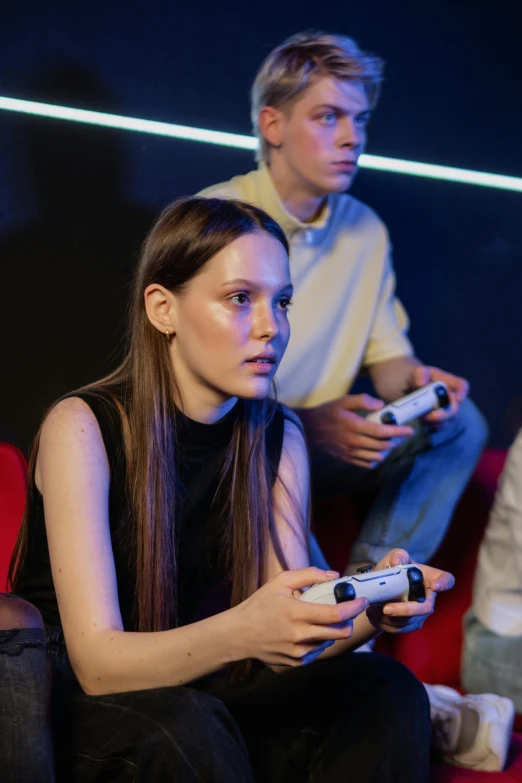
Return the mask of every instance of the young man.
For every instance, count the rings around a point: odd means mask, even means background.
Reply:
[[[486,438],[486,422],[468,398],[468,384],[464,379],[434,367],[426,366],[416,357],[407,336],[408,316],[395,294],[395,279],[386,227],[371,209],[346,193],[356,173],[358,159],[366,146],[367,126],[379,94],[383,65],[381,59],[361,51],[352,39],[320,33],[303,33],[293,36],[270,53],[259,70],[251,94],[253,128],[260,141],[257,170],[204,190],[201,195],[239,198],[261,206],[281,224],[290,241],[292,277],[295,289],[290,346],[278,372],[279,399],[296,410],[304,425],[312,453],[313,478],[316,486],[344,488],[351,491],[372,489],[376,497],[351,554],[351,570],[361,563],[376,562],[392,547],[405,547],[415,559],[425,563],[435,553],[446,531],[453,510],[473,470]],[[451,409],[430,413],[413,428],[370,423],[363,416],[408,391],[440,379],[450,389]],[[376,397],[349,394],[355,378],[364,371],[369,373]],[[324,565],[324,559],[313,541],[314,562]]]
[[[358,158],[365,148],[368,122],[378,99],[383,67],[381,59],[361,51],[353,39],[319,33],[303,33],[293,36],[270,53],[259,70],[251,94],[253,128],[259,140],[258,169],[205,190],[199,195],[238,198],[261,206],[281,224],[290,242],[294,305],[290,313],[292,337],[278,373],[279,399],[295,409],[304,425],[312,453],[312,475],[316,485],[340,487],[350,491],[373,489],[376,497],[351,554],[350,571],[363,561],[375,563],[392,547],[405,547],[414,559],[424,563],[435,553],[446,531],[453,510],[475,466],[487,435],[485,421],[468,398],[468,383],[459,377],[419,361],[407,336],[408,317],[395,294],[395,280],[386,228],[372,210],[346,193],[356,173]],[[511,723],[505,714],[504,699],[489,700],[479,696],[460,697],[455,690],[427,685],[438,749],[453,764],[475,769],[502,769],[509,745]],[[452,408],[427,415],[414,428],[369,423],[363,416],[408,391],[439,379],[448,384]],[[349,394],[355,378],[363,371],[369,372],[377,397]],[[315,565],[327,566],[316,542],[312,537],[312,559]]]

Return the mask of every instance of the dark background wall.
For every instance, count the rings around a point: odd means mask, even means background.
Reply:
[[[363,47],[379,53],[388,62],[382,102],[372,124],[369,151],[380,154],[522,176],[521,133],[522,73],[517,2],[452,0],[425,2],[377,0],[343,3],[291,0],[283,4],[140,2],[48,2],[23,0],[0,11],[0,94],[248,134],[248,90],[256,68],[271,48],[291,33],[308,26],[353,35]],[[0,111],[0,436],[26,448],[46,406],[59,395],[108,371],[118,355],[129,275],[140,242],[155,215],[168,201],[252,168],[252,153],[17,115]],[[506,445],[512,434],[509,411],[522,391],[522,362],[520,358],[522,269],[521,194],[362,170],[352,192],[373,206],[388,224],[394,244],[400,294],[412,318],[411,334],[420,358],[469,377],[476,400],[490,420],[492,445]]]

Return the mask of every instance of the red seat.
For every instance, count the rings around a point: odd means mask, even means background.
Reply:
[[[21,451],[9,444],[0,442],[0,591],[7,590],[7,574],[10,559],[22,520],[25,504],[27,463]]]

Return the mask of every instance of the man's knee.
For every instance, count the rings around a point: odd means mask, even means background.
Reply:
[[[477,460],[485,445],[488,437],[488,426],[484,417],[475,404],[469,399],[465,399],[460,406],[456,416],[446,422],[431,434],[430,439],[432,447],[444,447],[451,444],[453,450],[457,449],[458,452],[466,462],[468,457],[473,461]]]
[[[479,451],[483,449],[486,443],[488,437],[489,431],[488,425],[485,418],[474,403],[470,399],[466,399],[461,404],[457,416],[460,421],[468,442],[472,445]]]
[[[26,628],[33,628],[44,629],[44,624],[40,612],[34,605],[23,599],[11,594],[0,593],[0,630],[8,630]]]

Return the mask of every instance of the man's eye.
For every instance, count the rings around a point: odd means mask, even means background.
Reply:
[[[321,114],[321,119],[328,123],[330,123],[334,121],[336,117],[335,114],[330,112],[331,113],[326,113],[322,115]]]

